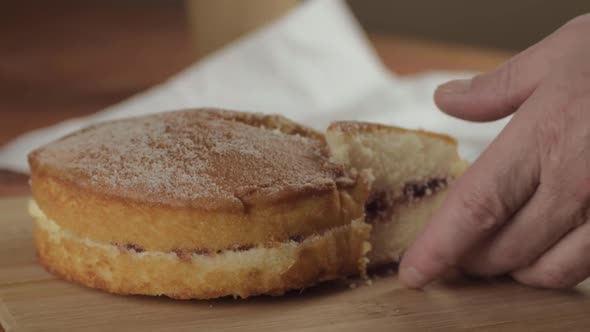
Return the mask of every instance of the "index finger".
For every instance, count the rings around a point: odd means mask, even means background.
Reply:
[[[439,210],[435,213],[426,227],[402,258],[399,274],[401,281],[410,288],[421,288],[458,264],[461,258],[472,248],[482,240],[497,231],[528,199],[534,192],[537,186],[540,170],[535,150],[529,135],[530,127],[516,114],[510,122],[474,164],[450,188],[447,198]]]

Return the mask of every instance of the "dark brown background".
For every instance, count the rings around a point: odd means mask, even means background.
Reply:
[[[489,1],[465,0],[410,0],[348,0],[361,22],[371,31],[391,33],[484,46],[520,50],[532,44],[556,29],[564,23],[575,16],[590,12],[590,0],[493,0]]]

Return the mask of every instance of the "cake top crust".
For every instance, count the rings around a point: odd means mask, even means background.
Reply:
[[[345,133],[370,133],[377,134],[381,132],[384,133],[394,133],[398,134],[403,133],[410,133],[427,137],[442,140],[457,147],[457,141],[452,137],[448,135],[422,130],[416,130],[403,128],[395,126],[368,122],[348,121],[338,121],[332,123],[327,130],[332,132],[337,131]]]
[[[207,109],[195,109],[163,113],[102,123],[80,130],[31,152],[29,158],[32,174],[44,174],[72,184],[81,189],[137,202],[174,206],[195,207],[207,210],[243,210],[253,205],[267,204],[328,191],[343,186],[353,186],[355,179],[344,167],[331,161],[323,135],[280,116]]]

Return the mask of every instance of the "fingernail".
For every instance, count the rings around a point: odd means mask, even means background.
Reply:
[[[453,80],[438,86],[437,88],[437,92],[439,93],[454,94],[462,94],[468,91],[470,87],[471,83],[471,79],[463,79],[459,80]]]
[[[400,269],[399,275],[400,273],[400,278],[404,283],[407,286],[411,288],[421,288],[425,286],[428,282],[427,278],[421,273],[416,269],[412,267],[408,267]]]

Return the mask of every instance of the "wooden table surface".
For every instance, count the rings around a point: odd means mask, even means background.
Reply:
[[[165,80],[195,60],[181,2],[151,2],[143,6],[93,1],[81,4],[71,1],[62,0],[49,2],[11,2],[4,4],[0,16],[0,146],[21,133],[55,123],[65,119],[95,112]],[[488,50],[374,34],[370,34],[370,39],[387,68],[396,73],[406,75],[432,69],[489,70],[508,58],[512,54],[506,51]],[[0,169],[0,196],[28,194],[27,177]]]

